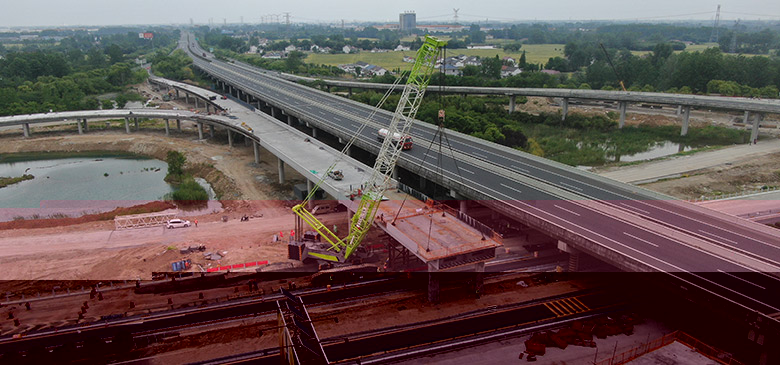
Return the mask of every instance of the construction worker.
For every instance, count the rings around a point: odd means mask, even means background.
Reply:
[[[195,218],[194,223],[197,229],[198,225],[198,220],[196,219]]]

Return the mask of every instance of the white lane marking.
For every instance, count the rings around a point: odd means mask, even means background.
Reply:
[[[579,191],[583,191],[583,189],[566,183],[564,182],[558,182],[562,185]]]
[[[717,270],[717,271],[725,274],[730,276],[747,283],[753,285],[757,287],[765,290],[766,288],[764,287],[749,281],[739,277],[735,275],[728,272],[726,272],[720,269]]]
[[[562,207],[556,204],[554,204],[554,208],[555,207],[570,213],[571,214],[578,216],[580,216],[582,215],[578,213]]]
[[[516,165],[511,165],[511,167],[524,173],[530,173],[530,171],[526,169],[520,167]]]
[[[655,247],[660,247],[656,244],[651,242],[636,236],[628,233],[626,232],[622,232],[626,235],[630,237],[645,243]]]
[[[506,188],[510,189],[519,193],[521,193],[523,192],[517,189],[507,185],[503,183],[500,183],[500,185]],[[508,195],[507,197],[509,197]]]
[[[474,172],[461,167],[459,167],[459,170],[464,171],[471,174],[475,174]]]
[[[476,152],[472,152],[472,154],[483,158],[486,159],[488,159],[488,157],[482,154]]]
[[[738,242],[731,240],[715,234],[700,229],[699,232],[700,232],[706,235],[716,238],[732,243],[736,245],[738,244]]]
[[[641,212],[645,214],[650,215],[651,213],[645,210],[634,207],[625,203],[622,203],[621,201],[620,205],[622,205],[630,209]]]

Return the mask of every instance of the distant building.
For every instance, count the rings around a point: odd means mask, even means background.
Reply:
[[[410,51],[411,49],[410,47],[404,46],[400,44],[395,48],[395,51]]]
[[[270,53],[265,53],[262,57],[262,58],[267,59],[280,59],[282,58],[282,54],[277,52],[268,52]]]
[[[546,74],[554,75],[558,75],[562,72],[555,70],[542,69],[544,70],[539,71]]]
[[[522,71],[521,69],[513,66],[506,66],[506,65],[501,67],[501,78],[503,78],[520,74]]]
[[[406,12],[399,14],[399,19],[400,31],[410,33],[416,30],[416,16],[415,12],[411,11],[406,11]]]
[[[343,53],[349,54],[350,53],[356,53],[360,50],[357,48],[349,45],[345,45],[342,49]]]

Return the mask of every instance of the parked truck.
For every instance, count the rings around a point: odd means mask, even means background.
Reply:
[[[408,150],[412,148],[413,142],[411,135],[406,135],[402,137],[399,133],[395,132],[397,133],[393,133],[393,141],[397,143],[402,143],[402,150]],[[389,133],[388,129],[383,128],[378,130],[378,137],[377,135],[379,141],[383,141],[387,137]]]

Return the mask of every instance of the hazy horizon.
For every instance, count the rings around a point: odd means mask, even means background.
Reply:
[[[514,2],[486,0],[475,6],[473,2],[460,0],[436,3],[404,0],[387,3],[378,3],[350,0],[313,1],[296,0],[268,3],[246,0],[235,0],[228,3],[211,1],[184,1],[180,0],[160,1],[140,0],[119,3],[93,0],[70,0],[65,2],[48,0],[7,3],[0,17],[0,28],[21,27],[98,26],[189,24],[191,18],[195,24],[221,24],[225,21],[233,24],[241,22],[252,24],[260,23],[265,19],[285,21],[284,12],[289,13],[291,23],[308,23],[323,24],[363,22],[377,22],[398,23],[398,13],[415,10],[418,23],[435,22],[455,22],[453,8],[458,8],[458,22],[464,24],[488,21],[500,22],[541,21],[683,21],[714,21],[717,4],[721,4],[721,20],[725,25],[736,19],[780,21],[780,3],[757,0],[738,0],[718,1],[692,0],[684,2],[668,0],[619,2],[604,0],[589,0],[585,6],[582,1],[561,0],[551,7],[549,2]]]

